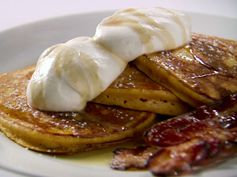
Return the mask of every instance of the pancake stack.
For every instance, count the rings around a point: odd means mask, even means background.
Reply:
[[[26,90],[27,84],[34,70],[34,66],[29,67],[10,73],[0,74],[0,129],[4,134],[17,143],[32,150],[48,153],[72,153],[92,150],[116,145],[123,142],[136,139],[137,135],[141,135],[145,129],[153,124],[155,117],[159,121],[159,115],[164,115],[175,116],[186,112],[195,107],[205,104],[211,104],[216,101],[221,99],[227,95],[237,92],[237,42],[229,40],[198,34],[193,34],[191,42],[187,45],[175,50],[156,53],[141,56],[127,66],[124,72],[111,84],[109,88],[88,104],[83,112],[45,112],[34,109],[27,105],[26,96]]]

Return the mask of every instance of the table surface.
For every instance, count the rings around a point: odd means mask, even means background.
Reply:
[[[220,16],[224,16],[237,19],[237,0],[142,0],[125,1],[117,0],[94,0],[92,1],[74,0],[11,0],[3,1],[5,0],[0,0],[0,31],[4,31],[13,27],[39,20],[55,17],[67,15],[74,14],[96,11],[112,10],[131,7],[156,7],[158,6],[176,9],[179,10],[189,11],[208,14]],[[7,172],[0,169],[0,177],[21,177],[25,175],[18,175]]]

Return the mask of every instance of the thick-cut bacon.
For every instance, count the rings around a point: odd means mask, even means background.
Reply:
[[[147,167],[147,161],[149,158],[149,157],[153,155],[153,153],[157,152],[158,148],[157,147],[147,146],[139,146],[137,147],[132,149],[126,148],[117,148],[114,152],[114,158],[111,164],[111,167],[115,169],[122,170],[131,169],[129,168],[143,169]]]
[[[207,141],[199,139],[194,139],[184,143],[174,146],[167,147],[160,150],[153,154],[148,160],[147,166],[150,171],[155,175],[160,176],[173,175],[177,175],[189,173],[195,170],[199,170],[206,167],[212,166],[217,163],[219,163],[237,153],[236,148],[233,144],[216,140],[211,141]]]
[[[148,161],[148,165],[149,169],[153,174],[162,175],[174,175],[178,173],[178,171],[183,171],[187,172],[191,171],[191,165],[194,165],[198,163],[204,159],[208,156],[207,143],[204,141],[198,139],[194,139],[185,143],[182,143],[176,146],[174,146],[157,151]]]
[[[117,169],[125,169],[133,167],[138,168],[143,168],[147,167],[154,175],[173,175],[182,174],[214,164],[234,155],[237,153],[236,147],[237,139],[237,94],[233,94],[222,101],[223,102],[212,106],[203,106],[192,112],[164,121],[156,124],[145,133],[144,138],[147,145],[141,149],[137,148],[133,149],[121,149],[116,151],[112,162],[111,167]],[[139,159],[141,165],[135,165],[138,161],[137,159]],[[137,160],[128,160],[130,159],[135,159]]]

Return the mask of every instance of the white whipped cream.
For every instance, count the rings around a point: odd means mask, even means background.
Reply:
[[[159,51],[166,50],[174,49],[183,45],[187,43],[191,40],[190,29],[190,25],[188,17],[182,13],[177,11],[160,8],[152,8],[150,9],[129,9],[118,11],[111,16],[104,19],[98,26],[95,34],[94,39],[106,48],[112,52],[116,55],[128,61],[128,62],[133,60],[139,56]]]
[[[40,110],[55,111],[81,111],[85,106],[87,102],[93,99],[106,89],[122,72],[126,66],[128,62],[133,60],[137,57],[142,55],[164,50],[174,49],[188,43],[191,39],[191,34],[189,20],[186,15],[177,11],[160,8],[153,8],[149,9],[129,9],[118,11],[111,16],[103,20],[98,26],[94,37],[79,37],[71,40],[63,44],[58,44],[47,49],[41,55],[37,64],[36,69],[27,87],[27,98],[29,105]]]

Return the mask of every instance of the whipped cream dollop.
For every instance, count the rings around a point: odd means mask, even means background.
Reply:
[[[189,19],[185,14],[177,11],[160,8],[151,8],[149,9],[128,9],[117,11],[111,16],[104,19],[97,27],[94,37],[79,37],[62,44],[55,45],[45,50],[41,55],[37,63],[36,68],[28,85],[27,90],[27,100],[29,105],[40,110],[53,111],[82,111],[87,102],[92,100],[107,88],[124,70],[128,62],[142,55],[160,51],[174,49],[186,44],[191,40],[191,33]]]

